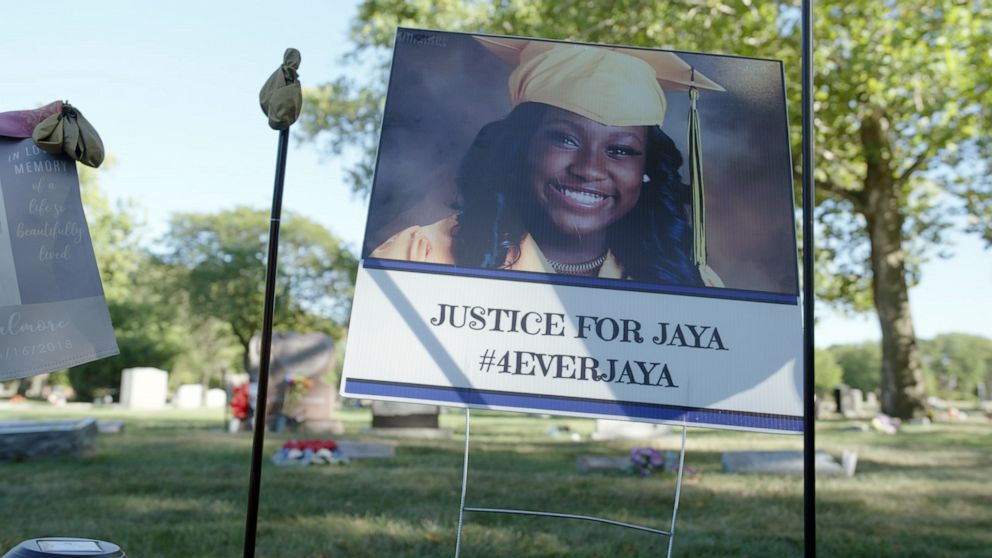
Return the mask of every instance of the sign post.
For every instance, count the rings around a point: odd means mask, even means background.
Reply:
[[[572,518],[618,524],[613,520],[568,514],[466,506],[470,410],[478,408],[664,423],[693,426],[788,434],[806,432],[804,354],[791,159],[782,65],[779,61],[539,40],[399,29],[397,35],[361,264],[358,274],[341,390],[343,396],[466,407],[466,441],[458,547],[464,512],[495,512]],[[627,525],[672,537],[678,492],[671,531]]]
[[[252,447],[248,503],[246,517],[243,556],[247,558],[254,557],[260,496],[262,457],[266,424],[267,396],[275,302],[275,287],[278,258],[278,247],[289,132],[289,128],[298,118],[302,104],[301,90],[297,74],[301,59],[299,52],[291,48],[284,53],[284,62],[270,77],[263,86],[260,95],[260,103],[263,111],[268,117],[270,127],[279,131],[279,135],[268,244],[259,372]]]
[[[813,87],[813,23],[812,0],[803,0],[802,5],[802,155],[803,281],[804,379],[804,555],[808,558],[814,558],[816,550],[815,531],[815,424],[814,381],[814,320],[815,294],[814,253],[815,249],[813,220],[815,207],[814,184]]]
[[[790,152],[781,63],[776,61],[401,29],[398,33],[362,259],[357,279],[341,395],[459,406],[800,434],[803,430],[803,355]],[[699,235],[705,205],[706,258],[695,257]],[[384,346],[382,332],[387,323],[391,335]]]

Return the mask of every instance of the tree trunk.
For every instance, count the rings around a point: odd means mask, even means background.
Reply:
[[[923,416],[926,411],[926,393],[919,353],[910,310],[903,244],[901,189],[893,176],[887,155],[887,131],[884,119],[876,114],[863,120],[861,133],[866,153],[867,171],[865,180],[862,210],[866,218],[870,244],[874,304],[880,321],[882,337],[881,401],[882,411],[891,416],[907,419]]]

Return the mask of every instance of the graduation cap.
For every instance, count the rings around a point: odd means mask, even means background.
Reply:
[[[615,47],[605,47],[512,38],[474,36],[477,41],[496,56],[514,68],[508,79],[510,98],[513,107],[525,102],[538,102],[561,108],[609,126],[662,125],[667,107],[665,91],[688,91],[690,102],[688,129],[689,175],[692,192],[692,219],[694,243],[693,262],[702,272],[706,267],[705,219],[700,126],[697,105],[699,90],[726,91],[723,87],[702,74],[674,53],[662,51]]]

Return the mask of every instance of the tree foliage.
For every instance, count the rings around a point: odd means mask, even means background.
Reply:
[[[826,0],[815,3],[815,124],[818,239],[818,297],[852,311],[876,310],[882,326],[883,409],[904,418],[923,412],[925,394],[907,290],[918,281],[921,262],[944,251],[944,237],[958,216],[965,216],[965,228],[992,243],[992,199],[988,161],[992,159],[992,136],[982,126],[992,118],[992,79],[987,71],[992,61],[992,3],[982,0],[885,1],[867,0]],[[355,48],[349,56],[363,78],[346,77],[307,90],[300,139],[321,142],[331,154],[354,150],[361,162],[350,173],[353,190],[367,192],[387,73],[387,50],[397,26],[581,40],[783,59],[789,83],[800,84],[798,1],[767,2],[712,0],[676,0],[671,2],[560,0],[498,1],[466,0],[368,0],[362,4],[350,32]],[[799,86],[788,90],[795,153],[800,153]]]
[[[79,399],[90,399],[97,389],[115,389],[119,386],[121,371],[128,367],[147,366],[168,369],[179,355],[191,344],[191,337],[180,322],[175,303],[160,287],[168,278],[169,270],[159,265],[139,246],[142,225],[137,218],[139,212],[133,204],[125,202],[113,207],[99,188],[94,171],[83,169],[80,174],[82,199],[107,302],[120,351],[119,355],[70,368],[69,379]]]
[[[265,211],[241,207],[212,214],[179,213],[173,216],[164,243],[167,249],[161,260],[180,269],[177,289],[187,295],[194,319],[202,320],[215,319],[225,323],[242,348],[246,360],[250,338],[261,329],[269,226],[269,214]],[[346,322],[357,264],[355,258],[325,227],[301,216],[286,213],[280,233],[279,259],[275,313],[276,327],[283,330],[324,331],[338,338],[341,325]]]
[[[815,361],[814,365],[815,369],[815,391],[822,396],[831,393],[835,387],[843,381],[844,369],[839,365],[831,351],[822,349],[815,349],[814,356]]]
[[[978,384],[986,384],[986,394],[992,386],[992,340],[976,335],[957,333],[945,333],[932,338],[920,340],[920,349],[925,377],[931,390],[942,397],[958,399],[975,397]],[[842,369],[844,383],[867,392],[878,390],[881,382],[880,372],[881,352],[880,344],[874,340],[862,343],[834,345],[827,349]],[[818,376],[820,363],[819,359],[816,363]]]
[[[924,368],[928,378],[933,383],[937,393],[945,397],[958,398],[970,398],[976,396],[976,389],[979,384],[984,384],[987,390],[992,384],[992,340],[980,336],[957,333],[937,335],[934,339],[921,342]]]
[[[859,344],[846,344],[831,346],[828,350],[834,358],[843,371],[843,382],[851,387],[860,389],[865,393],[875,391],[879,389],[881,382],[880,370],[881,366],[881,347],[878,341],[867,341]]]

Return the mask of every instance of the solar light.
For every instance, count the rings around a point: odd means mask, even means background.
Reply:
[[[20,543],[1,558],[46,558],[69,557],[116,558],[125,558],[125,554],[117,544],[99,540],[67,537],[47,537],[27,540]]]

